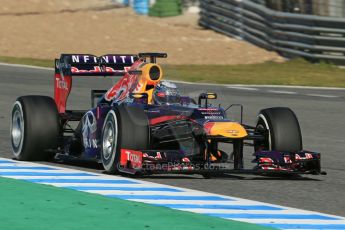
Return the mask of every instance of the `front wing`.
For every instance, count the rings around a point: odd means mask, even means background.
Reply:
[[[310,152],[311,151],[289,152],[267,151],[261,151],[254,153],[255,158],[252,162],[256,165],[251,169],[234,169],[231,161],[219,163],[221,162],[200,161],[200,159],[194,159],[186,157],[185,154],[180,151],[173,150],[169,151],[136,151],[128,149],[122,149],[118,168],[120,172],[139,175],[162,174],[205,174],[209,175],[230,174],[247,174],[270,175],[282,175],[305,174],[312,174],[317,175],[326,173],[321,171],[320,160],[320,153]]]

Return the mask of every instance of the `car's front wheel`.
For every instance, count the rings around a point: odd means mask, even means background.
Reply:
[[[302,146],[302,137],[299,123],[297,118],[295,114],[291,109],[284,107],[276,107],[264,109],[259,112],[258,119],[256,127],[256,131],[262,134],[265,138],[261,141],[255,141],[254,145],[255,151],[262,150],[280,151],[293,152],[301,151],[303,147]]]

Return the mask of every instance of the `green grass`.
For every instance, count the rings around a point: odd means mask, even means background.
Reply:
[[[341,69],[333,65],[324,63],[312,64],[302,59],[296,59],[281,63],[268,62],[260,64],[240,65],[162,65],[165,71],[165,75],[167,79],[179,80],[193,82],[215,83],[228,84],[242,84],[289,85],[315,86],[334,87],[345,87],[345,69]],[[22,64],[49,67],[53,67],[55,63],[51,60],[45,60],[25,58],[0,57],[0,62]]]
[[[0,62],[14,64],[19,64],[36,66],[45,67],[49,67],[54,68],[54,60],[38,59],[30,58],[26,58],[8,57],[0,57]]]
[[[165,67],[167,75],[171,79],[195,82],[203,82],[227,84],[256,84],[260,85],[264,84],[273,85],[292,85],[313,86],[336,87],[345,87],[345,70],[333,65],[323,63],[317,64],[312,64],[302,59],[297,59],[281,63],[275,63],[269,62],[260,64],[240,65],[170,65]]]
[[[272,228],[214,217],[175,210],[168,208],[124,200],[62,188],[39,184],[32,183],[25,181],[0,177],[0,229],[5,230],[70,230],[92,230],[96,229],[109,230],[117,229],[156,230],[166,229],[177,230],[214,230],[218,229],[257,230],[268,230]]]

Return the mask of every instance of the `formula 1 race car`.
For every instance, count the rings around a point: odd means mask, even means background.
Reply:
[[[139,175],[145,175],[161,173],[200,174],[206,176],[222,173],[250,173],[262,175],[323,174],[320,167],[320,153],[303,150],[300,126],[295,114],[291,109],[283,107],[268,108],[259,111],[257,125],[251,126],[233,120],[226,115],[227,108],[213,106],[210,102],[218,97],[216,93],[207,92],[200,94],[196,100],[190,97],[180,95],[176,85],[170,82],[162,81],[163,73],[161,66],[155,63],[157,58],[167,58],[167,53],[141,53],[137,55],[125,55],[113,54],[101,56],[74,54],[62,54],[60,59],[55,59],[54,99],[44,96],[23,96],[18,98],[13,105],[11,127],[11,142],[15,159],[24,161],[58,159],[68,159],[89,160],[101,163],[107,173],[125,173]],[[72,87],[72,77],[83,76],[121,76],[120,80],[108,90],[91,90],[92,109],[86,111],[66,110],[66,103]],[[253,146],[253,168],[244,169],[243,158],[243,145]],[[232,151],[226,152],[220,148],[219,142],[232,144]],[[242,118],[243,106],[234,104],[240,108]],[[72,122],[77,123],[73,128]]]

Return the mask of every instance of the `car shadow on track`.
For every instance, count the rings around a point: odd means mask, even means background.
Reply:
[[[191,180],[189,179],[196,180],[207,180],[211,179],[224,180],[236,180],[259,181],[273,181],[277,180],[283,181],[281,180],[290,181],[323,181],[320,179],[316,179],[301,175],[269,176],[249,175],[220,174],[214,175],[186,174],[162,174],[140,175],[118,174],[115,176],[120,176],[127,177],[135,179],[148,179],[152,180],[157,179],[157,180],[164,179]],[[51,165],[63,167],[74,168],[74,169],[83,170],[110,175],[105,172],[101,164],[96,162],[75,160],[67,160],[69,161],[63,160],[65,161],[58,161],[44,162]]]
[[[139,176],[133,175],[127,176],[129,175],[122,175],[125,177],[130,177],[136,179],[148,179],[152,180],[157,179],[157,180],[166,179],[172,179],[183,180],[187,179],[198,180],[207,180],[211,179],[222,180],[236,180],[257,181],[273,181],[277,180],[283,181],[281,180],[290,181],[322,181],[319,179],[311,178],[304,176],[296,175],[287,177],[286,175],[285,177],[279,176],[281,177],[273,176],[256,176],[250,175],[246,176],[232,175],[226,174],[228,175],[219,175],[215,176],[207,177],[206,178],[201,175],[166,175],[163,174],[159,175],[153,175]]]

